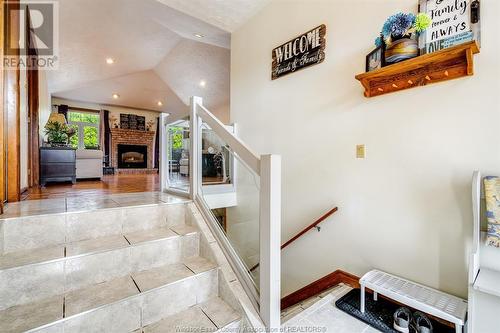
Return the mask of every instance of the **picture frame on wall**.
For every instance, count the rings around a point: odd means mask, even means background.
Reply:
[[[381,68],[385,66],[385,51],[383,46],[379,46],[368,54],[366,57],[366,64],[365,68],[366,72],[370,72]]]
[[[419,37],[419,49],[421,55],[434,52],[468,42],[475,41],[480,48],[481,38],[480,16],[481,5],[480,0],[419,0],[419,12],[428,14],[432,21],[431,26],[423,33]]]

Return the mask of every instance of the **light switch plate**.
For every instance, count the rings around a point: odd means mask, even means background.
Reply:
[[[357,145],[356,148],[356,157],[361,159],[365,158],[365,145],[363,144],[361,145]]]

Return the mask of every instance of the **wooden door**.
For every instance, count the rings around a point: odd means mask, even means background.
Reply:
[[[0,75],[0,213],[3,213],[3,205],[6,199],[6,181],[5,154],[6,134],[4,125],[6,121],[6,114],[4,108],[4,75],[3,60],[0,64],[0,66],[2,75]],[[0,34],[2,37],[2,42],[5,38],[4,29],[4,6],[3,1],[1,1],[0,10]],[[0,55],[3,59],[4,51],[4,47],[3,43],[0,43]]]

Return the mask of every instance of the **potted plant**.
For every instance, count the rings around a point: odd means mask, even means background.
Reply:
[[[56,121],[49,121],[45,126],[44,132],[47,136],[48,141],[51,146],[66,146],[68,141],[68,129],[67,125],[61,123]]]
[[[418,43],[417,39],[418,35],[427,29],[431,25],[432,21],[430,17],[425,13],[421,13],[417,15],[410,13],[398,13],[388,18],[382,27],[381,36],[376,39],[375,43],[378,48],[385,43],[385,60],[387,64],[395,63],[419,56],[418,55]]]

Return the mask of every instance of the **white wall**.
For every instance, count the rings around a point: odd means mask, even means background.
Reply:
[[[120,118],[120,113],[127,114],[133,114],[145,117],[146,124],[150,121],[154,121],[154,125],[152,126],[152,130],[156,132],[156,124],[157,118],[161,114],[158,112],[141,110],[137,109],[114,106],[98,104],[98,103],[79,102],[53,97],[52,100],[52,104],[55,105],[64,104],[69,106],[92,109],[97,110],[105,109],[110,111],[109,115],[111,128],[114,128],[112,120],[113,116],[116,120],[116,123],[119,124]]]
[[[230,122],[230,106],[228,103],[227,105],[223,105],[219,107],[212,110],[209,109],[209,111],[223,123],[225,124],[229,124]]]
[[[467,294],[466,264],[472,229],[470,195],[471,176],[474,169],[500,173],[500,142],[499,138],[500,110],[500,26],[498,22],[500,7],[496,0],[482,0],[482,51],[475,58],[475,76],[369,99],[363,97],[363,88],[353,77],[364,70],[365,55],[373,48],[373,41],[386,18],[395,12],[416,10],[416,0],[375,0],[283,1],[275,0],[232,35],[231,86],[231,121],[238,124],[240,136],[259,153],[277,153],[283,156],[283,214],[282,241],[286,240],[332,207],[338,204],[339,212],[323,223],[321,232],[312,231],[282,252],[283,295],[287,294],[339,268],[360,275],[372,268],[382,269],[463,297]],[[321,64],[271,82],[271,52],[273,48],[323,23],[327,26],[326,60]],[[366,144],[367,159],[355,159],[356,144]]]

